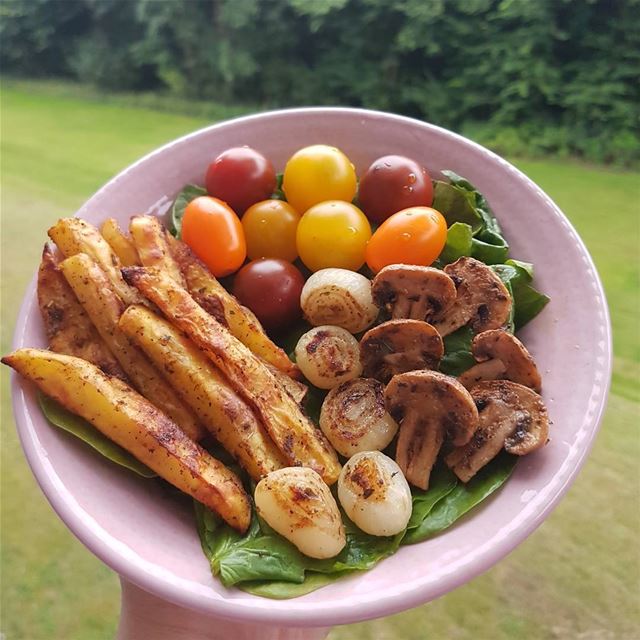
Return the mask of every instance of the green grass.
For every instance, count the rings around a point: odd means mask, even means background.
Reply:
[[[638,174],[617,172],[565,162],[517,161],[517,165],[542,186],[569,216],[590,249],[606,286],[614,329],[615,369],[611,399],[603,427],[588,463],[564,501],[539,530],[506,559],[484,575],[435,602],[382,620],[334,629],[330,640],[445,639],[579,638],[604,640],[639,637],[638,590],[640,567],[637,539],[640,522],[638,499],[640,338],[638,328],[640,181]],[[209,120],[132,107],[32,83],[9,83],[2,91],[2,353],[8,352],[17,311],[24,290],[35,269],[47,227],[61,215],[69,215],[110,176],[152,148],[206,124]],[[12,420],[6,370],[2,372],[2,631],[10,640],[95,640],[113,637],[119,604],[118,580],[71,535],[53,513],[35,483],[22,456]]]

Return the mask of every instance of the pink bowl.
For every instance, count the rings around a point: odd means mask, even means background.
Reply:
[[[21,441],[30,466],[49,501],[68,527],[94,554],[127,579],[159,597],[201,612],[229,619],[287,625],[318,626],[348,623],[391,614],[434,599],[479,575],[511,551],[542,523],[574,480],[593,443],[606,401],[611,367],[610,326],[603,289],[588,252],[570,223],[545,193],[509,163],[480,146],[443,129],[404,117],[362,110],[317,108],[281,111],[242,118],[203,129],[160,148],[117,175],[78,211],[78,215],[96,223],[111,215],[126,225],[131,214],[145,212],[165,213],[177,191],[187,182],[203,183],[203,173],[209,161],[225,148],[247,144],[260,150],[280,169],[293,151],[313,143],[338,145],[353,161],[360,174],[377,157],[394,152],[418,159],[435,175],[442,169],[451,169],[469,179],[488,197],[511,245],[513,257],[535,263],[535,285],[552,297],[549,306],[521,333],[544,376],[544,397],[552,419],[551,442],[542,451],[520,460],[513,475],[498,494],[444,534],[424,543],[404,548],[372,570],[342,580],[295,600],[273,601],[223,587],[211,574],[199,543],[191,510],[179,507],[160,488],[100,458],[86,446],[47,424],[38,407],[33,386],[13,377],[13,405]],[[34,279],[27,291],[18,319],[14,347],[47,345],[36,302]]]

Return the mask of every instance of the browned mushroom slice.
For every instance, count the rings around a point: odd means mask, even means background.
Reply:
[[[469,324],[474,332],[478,333],[486,330],[499,328],[505,324],[509,317],[512,304],[511,296],[505,286],[492,269],[483,263],[469,257],[462,257],[455,262],[446,266],[444,270],[454,282],[457,289],[457,296],[452,306],[440,317],[433,324],[442,336],[446,336],[461,327]]]
[[[454,283],[443,271],[429,267],[399,264],[395,264],[383,268],[375,277],[372,283],[372,295],[376,305],[387,310],[393,319],[407,318],[427,321],[440,316],[452,305],[456,297],[456,291]]]
[[[388,411],[400,425],[396,454],[396,460],[408,482],[422,489],[428,489],[430,474],[444,440],[448,438],[455,446],[461,446],[469,441],[478,424],[478,412],[470,394],[456,379],[434,371],[411,371],[393,377],[385,390],[385,399]]]
[[[443,340],[431,324],[417,320],[401,319],[387,321],[367,331],[360,342],[360,355],[365,377],[371,377],[386,383],[396,374],[419,369],[436,369],[444,353]]]
[[[541,377],[533,359],[523,344],[513,335],[503,330],[494,329],[486,331],[476,335],[472,343],[472,353],[479,364],[475,365],[459,376],[459,381],[468,389],[483,380],[506,379],[531,388],[539,394],[541,389]]]
[[[471,394],[479,412],[479,426],[468,443],[450,452],[445,459],[446,463],[463,482],[468,482],[478,471],[495,457],[503,447],[511,454],[524,455],[538,449],[547,442],[549,425],[547,410],[539,395],[527,387],[507,380],[495,380],[480,383],[471,389]]]

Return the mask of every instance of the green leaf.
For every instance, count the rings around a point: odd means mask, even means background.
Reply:
[[[474,203],[466,191],[455,186],[442,181],[434,181],[434,197],[432,207],[441,213],[445,217],[448,227],[458,222],[468,224],[475,233],[483,228],[483,223],[482,218],[475,208]]]
[[[549,297],[539,292],[530,284],[533,277],[533,265],[515,260],[507,260],[505,264],[493,265],[493,269],[510,290],[513,300],[513,319],[515,331],[519,330],[540,313],[549,301]]]
[[[105,436],[86,420],[68,411],[53,399],[39,392],[38,397],[39,404],[45,416],[50,423],[82,440],[109,460],[132,471],[145,478],[152,478],[158,475],[124,449]]]
[[[440,370],[447,375],[458,376],[476,363],[475,359],[472,355],[471,350],[471,344],[474,334],[470,327],[465,326],[444,337],[444,342],[445,354],[440,363]]]
[[[439,502],[442,498],[450,493],[456,486],[458,481],[455,475],[447,468],[443,465],[439,465],[432,471],[428,490],[424,491],[416,488],[412,488],[412,512],[411,517],[407,526],[407,531],[418,528],[431,511],[435,504]]]
[[[354,572],[348,571],[338,572],[330,574],[309,571],[305,575],[305,581],[299,584],[290,582],[266,581],[243,582],[236,586],[240,589],[254,595],[275,599],[287,599],[301,596],[316,590],[326,585]]]
[[[171,210],[171,225],[172,223],[171,233],[180,239],[181,233],[182,220],[186,206],[194,199],[207,194],[206,189],[196,185],[188,184],[177,195]]]
[[[439,262],[444,265],[454,262],[460,257],[471,255],[473,238],[471,225],[460,222],[455,222],[448,228],[445,246],[439,257]]]
[[[284,173],[278,173],[276,176],[276,187],[274,191],[270,197],[272,199],[276,199],[286,201],[286,196],[282,188],[283,178]]]
[[[500,263],[505,261],[508,255],[509,247],[505,239],[499,234],[486,228],[472,239],[471,256],[489,265]]]
[[[408,531],[402,544],[413,544],[429,538],[446,529],[495,491],[502,486],[511,473],[518,458],[503,452],[496,458],[481,470],[467,483],[458,483],[454,489],[435,504],[433,508],[419,526]]]

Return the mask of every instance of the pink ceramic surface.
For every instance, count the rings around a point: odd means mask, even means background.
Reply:
[[[13,377],[13,407],[24,450],[36,477],[51,504],[70,529],[96,555],[125,578],[157,596],[180,605],[225,618],[274,624],[320,626],[347,623],[391,614],[436,598],[483,572],[523,541],[549,514],[574,479],[590,449],[605,405],[610,375],[610,333],[607,307],[599,279],[584,245],[559,209],[538,187],[506,161],[462,137],[418,121],[382,113],[344,109],[303,109],[268,113],[227,122],[197,132],[153,152],[115,177],[83,206],[77,215],[96,223],[112,215],[125,226],[131,214],[149,211],[164,214],[177,191],[187,182],[202,183],[207,162],[227,147],[248,144],[260,150],[281,170],[288,156],[299,148],[316,142],[337,145],[351,158],[360,174],[380,154],[400,153],[421,161],[434,174],[447,167],[466,177],[487,195],[510,243],[513,257],[535,263],[537,287],[551,296],[552,302],[521,334],[544,375],[544,397],[552,419],[551,442],[541,451],[520,461],[504,489],[449,531],[420,545],[405,547],[370,571],[341,580],[315,592],[293,600],[272,601],[225,588],[212,576],[200,547],[191,510],[181,508],[157,486],[102,459],[83,444],[47,424],[37,405],[33,386]],[[36,302],[34,281],[27,291],[17,324],[14,347],[46,345]]]

